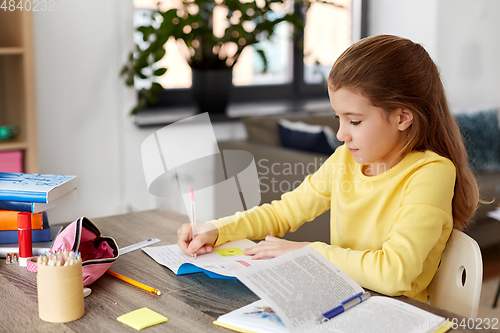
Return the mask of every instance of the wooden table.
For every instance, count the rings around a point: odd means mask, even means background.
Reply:
[[[171,271],[155,262],[139,249],[119,257],[111,269],[130,278],[160,290],[162,295],[156,296],[106,274],[91,285],[92,293],[85,300],[85,313],[83,317],[75,321],[64,324],[47,323],[39,319],[38,312],[36,281],[36,273],[28,272],[26,268],[15,265],[6,265],[4,260],[0,260],[0,332],[135,332],[137,331],[117,321],[118,316],[143,307],[147,307],[167,317],[169,322],[147,328],[145,332],[233,332],[214,325],[213,321],[219,316],[257,300],[257,296],[237,280],[213,279],[202,273],[179,276],[175,276]],[[188,217],[164,210],[148,211],[101,218],[93,220],[104,235],[114,237],[120,248],[150,238],[159,238],[163,241],[154,245],[164,245],[176,243],[177,237],[176,232],[180,225],[188,222]],[[406,297],[401,296],[396,298],[447,318],[463,318],[456,315]],[[459,330],[455,332],[474,332],[474,330]]]

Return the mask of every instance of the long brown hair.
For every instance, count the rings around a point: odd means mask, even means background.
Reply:
[[[379,35],[363,39],[352,45],[338,58],[333,66],[328,79],[329,88],[334,92],[342,87],[356,89],[366,96],[374,106],[379,107],[388,112],[403,108],[409,109],[413,114],[413,123],[408,129],[407,141],[401,152],[401,157],[412,151],[421,151],[430,150],[452,161],[456,169],[456,180],[452,205],[452,211],[455,227],[463,231],[476,209],[479,199],[479,193],[477,183],[469,166],[467,155],[461,134],[455,120],[450,111],[438,68],[422,46],[407,39],[390,35]]]

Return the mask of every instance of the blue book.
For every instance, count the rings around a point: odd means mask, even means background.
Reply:
[[[67,203],[76,199],[77,197],[76,188],[69,193],[48,203],[25,202],[19,201],[0,201],[0,210],[6,210],[22,212],[36,213],[43,212],[47,210]]]
[[[43,212],[43,229],[32,229],[32,242],[46,242],[51,240],[51,232],[48,221],[47,216],[45,212]],[[18,230],[0,230],[0,244],[11,244],[18,243]]]
[[[50,241],[37,242],[33,242],[32,245],[33,252],[33,256],[37,256],[43,254],[51,248],[54,241],[59,234],[62,230],[64,226],[51,226],[50,229]],[[18,252],[18,246],[17,242],[12,244],[0,244],[0,258],[5,258],[7,253]]]
[[[77,185],[77,180],[76,176],[51,175],[41,174],[9,173],[0,172],[0,201],[15,201],[35,203],[48,203],[76,189]]]

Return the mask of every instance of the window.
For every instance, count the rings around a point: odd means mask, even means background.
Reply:
[[[233,82],[234,86],[232,99],[234,102],[259,99],[268,100],[297,98],[302,99],[325,96],[324,82],[335,59],[353,42],[364,36],[365,24],[362,13],[367,11],[363,6],[365,0],[326,0],[342,7],[319,3],[313,3],[307,12],[289,0],[286,5],[280,7],[278,11],[290,11],[297,10],[306,15],[306,24],[304,34],[304,49],[300,48],[292,38],[293,33],[291,24],[285,23],[278,24],[273,40],[260,42],[259,47],[265,51],[268,59],[268,72],[262,73],[262,62],[252,45],[246,48],[233,69]],[[165,44],[166,56],[160,61],[160,65],[169,69],[158,81],[165,89],[157,106],[186,105],[190,99],[191,70],[186,59],[189,52],[183,42],[170,40]],[[139,26],[147,22],[151,13],[156,7],[159,0],[134,0],[134,26]],[[223,7],[219,6],[214,11],[214,33],[223,33],[227,13]],[[181,7],[181,0],[162,0],[161,5],[162,10]],[[141,34],[137,32],[134,38],[136,43],[142,43]],[[140,81],[135,87],[141,89]]]
[[[336,4],[343,6],[343,9],[322,3],[313,4],[306,14],[306,24],[304,34],[304,82],[307,84],[318,84],[323,82],[324,78],[328,76],[331,67],[340,54],[350,45],[352,40],[351,23],[351,0],[334,0]],[[332,0],[326,2],[334,2]]]

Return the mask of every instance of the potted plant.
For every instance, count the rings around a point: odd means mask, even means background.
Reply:
[[[137,106],[132,110],[132,114],[156,101],[156,95],[164,89],[155,79],[168,71],[157,64],[166,54],[164,45],[171,38],[184,41],[191,55],[188,61],[193,73],[192,87],[195,100],[200,108],[209,105],[214,112],[224,112],[232,85],[232,69],[245,47],[256,44],[262,40],[272,38],[276,25],[282,22],[290,22],[297,31],[303,31],[304,25],[299,13],[278,14],[274,9],[276,5],[283,5],[287,0],[182,0],[182,8],[163,11],[159,7],[151,13],[151,25],[141,26],[137,28],[147,46],[136,45],[136,50],[130,53],[128,59],[121,72],[127,85],[132,86],[137,78],[149,81],[151,86],[141,89]],[[212,21],[215,6],[224,6],[227,10],[228,25],[221,37],[214,36]],[[263,62],[263,71],[267,70],[267,59],[263,50],[255,48]],[[304,6],[310,6],[309,0],[289,0],[297,2]],[[220,52],[229,45],[233,45],[233,52]]]

